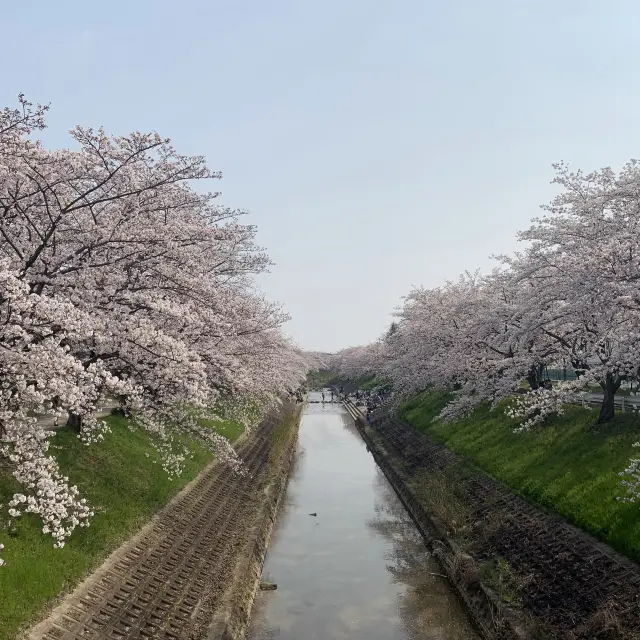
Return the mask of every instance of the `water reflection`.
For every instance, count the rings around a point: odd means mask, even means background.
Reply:
[[[417,529],[380,469],[377,469],[375,486],[376,492],[375,515],[367,525],[391,543],[389,551],[385,557],[387,570],[395,582],[405,587],[397,597],[398,614],[404,626],[407,639],[425,639],[472,638],[476,637],[473,633],[465,632],[466,624],[458,624],[462,616],[458,602],[451,597],[451,589],[447,579],[430,556]]]
[[[299,454],[264,569],[265,578],[278,583],[278,591],[260,592],[255,605],[250,636],[255,640],[272,638],[301,640],[343,638],[375,640],[413,640],[424,639],[463,640],[476,638],[445,579],[439,577],[437,565],[429,556],[416,529],[359,436],[348,414],[338,404],[309,404],[302,418]]]

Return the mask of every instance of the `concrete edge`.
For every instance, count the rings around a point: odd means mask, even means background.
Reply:
[[[293,413],[296,422],[282,459],[275,468],[275,475],[267,483],[262,495],[262,504],[251,531],[247,548],[247,556],[243,558],[244,554],[238,554],[239,561],[236,567],[234,581],[225,593],[217,612],[208,627],[204,637],[208,640],[242,640],[245,636],[249,626],[253,606],[259,587],[264,562],[277,518],[282,498],[285,494],[293,461],[297,450],[298,434],[302,411],[307,402],[303,402]]]

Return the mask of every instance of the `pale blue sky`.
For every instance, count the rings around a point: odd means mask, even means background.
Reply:
[[[183,0],[179,2],[135,0],[102,3],[58,0],[54,2],[2,2],[0,105],[12,104],[21,90],[32,100],[53,103],[45,142],[57,146],[69,143],[66,131],[76,124],[103,125],[112,133],[154,129],[171,138],[181,152],[207,155],[211,167],[224,173],[220,187],[225,204],[250,210],[260,238],[277,265],[260,285],[294,316],[286,329],[304,348],[332,350],[373,340],[389,323],[392,309],[413,285],[435,286],[465,270],[490,267],[489,255],[515,249],[514,236],[553,194],[551,163],[562,159],[587,169],[616,166],[640,154],[640,56],[637,45],[640,3],[632,1],[402,0],[385,3],[364,0],[228,1]]]

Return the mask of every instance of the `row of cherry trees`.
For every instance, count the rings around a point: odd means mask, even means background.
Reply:
[[[224,399],[225,411],[248,422],[299,385],[308,367],[307,359],[280,331],[286,315],[254,289],[252,277],[268,268],[269,259],[255,243],[256,228],[241,222],[243,212],[218,205],[216,195],[193,187],[222,177],[208,168],[204,158],[180,155],[166,138],[137,132],[121,137],[108,136],[104,131],[78,127],[72,131],[73,149],[48,150],[32,136],[45,126],[46,106],[33,105],[20,95],[18,108],[0,110],[0,453],[24,488],[8,505],[11,518],[30,511],[43,517],[43,532],[52,534],[59,548],[77,525],[86,526],[93,512],[48,454],[49,437],[33,415],[47,413],[67,417],[87,445],[103,438],[107,426],[92,415],[107,395],[151,434],[166,470],[178,474],[187,453],[173,442],[176,430],[193,435],[236,465],[235,454],[225,439],[199,426],[199,419]]]
[[[467,415],[480,403],[490,401],[494,406],[515,392],[525,379],[531,390],[510,404],[510,414],[520,420],[521,430],[529,429],[554,413],[561,413],[565,404],[593,384],[602,388],[603,398],[597,423],[608,423],[614,416],[614,396],[624,380],[637,380],[640,374],[640,164],[632,160],[617,174],[609,168],[587,174],[580,171],[573,172],[564,164],[555,165],[559,194],[518,238],[526,243],[524,249],[515,255],[498,257],[498,265],[490,275],[465,273],[456,281],[434,289],[416,288],[407,295],[389,332],[373,344],[340,352],[333,360],[334,370],[349,377],[372,374],[390,378],[399,394],[414,393],[432,385],[454,389],[453,399],[439,417],[448,420]],[[550,389],[542,384],[545,367],[571,367],[579,374],[576,381],[562,382]],[[640,492],[639,460],[633,460],[625,475],[632,497]]]

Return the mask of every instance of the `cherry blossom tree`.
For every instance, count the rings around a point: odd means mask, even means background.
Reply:
[[[329,369],[334,355],[326,352],[308,351],[303,354],[307,361],[310,373],[311,372],[321,371]]]
[[[614,397],[624,379],[637,377],[640,369],[638,283],[640,272],[638,230],[640,223],[640,166],[633,160],[617,175],[609,168],[588,174],[572,172],[564,165],[557,165],[556,181],[564,190],[546,209],[549,215],[537,220],[521,237],[531,244],[525,253],[509,262],[515,277],[526,286],[527,296],[523,303],[538,341],[545,340],[553,344],[555,361],[571,364],[580,375],[578,382],[560,384],[554,392],[537,394],[546,404],[546,411],[555,410],[565,401],[565,389],[584,388],[587,384],[596,383],[603,389],[603,399],[598,422],[605,423],[613,419]],[[541,409],[535,400],[530,409]]]
[[[301,382],[309,365],[306,358],[281,331],[287,315],[256,292],[252,277],[268,268],[269,258],[255,243],[256,228],[241,222],[245,213],[216,204],[219,193],[196,191],[192,183],[220,179],[220,174],[209,169],[201,156],[183,156],[156,133],[113,137],[100,130],[77,127],[71,133],[75,149],[48,150],[29,136],[45,126],[46,106],[33,106],[20,95],[18,109],[0,110],[0,326],[2,403],[0,407],[1,452],[14,466],[14,475],[31,493],[15,495],[10,507],[16,515],[20,504],[40,514],[59,547],[77,524],[85,524],[90,511],[74,487],[67,486],[48,450],[48,435],[39,428],[32,413],[67,413],[80,438],[88,445],[103,438],[107,425],[91,416],[107,394],[118,399],[122,409],[151,434],[168,472],[179,474],[185,453],[175,449],[173,435],[178,430],[196,437],[237,466],[234,452],[225,440],[199,426],[199,418],[210,413],[222,397],[244,418],[255,421],[287,391]]]
[[[375,375],[378,369],[376,360],[379,344],[376,342],[369,345],[347,348],[337,353],[331,360],[331,370],[335,372],[337,376],[346,379],[356,379]]]
[[[508,413],[520,420],[520,429],[529,429],[583,396],[592,384],[601,386],[603,397],[597,424],[607,424],[614,416],[614,397],[624,380],[637,380],[640,374],[640,245],[640,163],[630,160],[618,174],[608,167],[588,174],[557,164],[555,181],[562,191],[519,238],[527,245],[521,253],[500,257],[500,266],[489,275],[465,274],[458,280],[433,289],[417,288],[410,292],[397,312],[397,328],[371,345],[343,351],[335,356],[333,368],[351,376],[373,373],[391,378],[398,395],[414,393],[431,386],[449,387],[454,398],[438,417],[451,420],[469,413],[482,402],[490,401],[494,407],[506,398],[514,397]],[[578,380],[559,382],[550,388],[542,383],[546,366],[574,368]],[[622,475],[632,497],[639,495],[638,462],[635,458]],[[529,382],[530,393],[515,394],[522,380]]]

